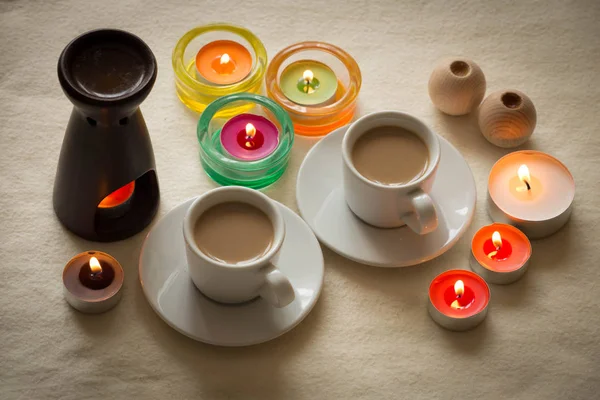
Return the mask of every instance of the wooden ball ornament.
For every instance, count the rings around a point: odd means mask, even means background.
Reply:
[[[536,124],[537,116],[535,106],[528,96],[521,92],[516,90],[503,90],[492,93],[488,96],[481,105],[479,110],[478,123],[483,136],[490,142],[495,145],[504,148],[510,148],[518,146],[524,143],[529,139],[533,132]]]
[[[467,114],[474,110],[481,102],[485,94],[486,86],[486,81],[482,70],[474,61],[463,58],[458,59],[454,58],[441,61],[434,69],[430,77],[428,87],[430,97],[434,105],[441,111],[447,114],[455,116]]]

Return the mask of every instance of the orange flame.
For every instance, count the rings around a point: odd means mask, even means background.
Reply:
[[[518,175],[520,180],[526,185],[526,189],[529,190],[530,188],[530,184],[531,180],[530,173],[528,167],[524,164],[523,164],[519,167],[518,171]]]
[[[247,137],[248,138],[253,139],[256,134],[256,129],[252,123],[248,123],[245,128]]]
[[[498,231],[494,231],[492,235],[492,241],[494,245],[496,248],[500,248],[502,245],[502,239],[500,234]]]
[[[230,56],[226,53],[224,53],[220,58],[220,64],[225,65],[223,64],[228,64],[230,61]]]
[[[464,284],[462,280],[457,280],[455,284],[454,285],[455,294],[459,297],[461,297],[464,293]]]
[[[103,271],[101,265],[96,257],[91,257],[89,261],[89,265],[92,273],[96,274]]]
[[[310,84],[314,78],[314,75],[312,71],[310,70],[305,70],[303,74],[303,78],[305,82],[306,81],[307,84]]]
[[[464,293],[464,284],[462,280],[457,280],[454,285],[454,289],[456,296],[460,298]],[[458,309],[463,308],[462,307],[458,301],[459,300],[454,300],[451,304],[450,306],[455,309]]]

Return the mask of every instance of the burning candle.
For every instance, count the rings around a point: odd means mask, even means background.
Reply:
[[[251,161],[258,160],[266,157],[272,153],[277,148],[279,140],[279,133],[277,128],[273,122],[263,116],[251,114],[240,114],[227,121],[221,130],[220,134],[221,144],[224,150],[234,157],[242,160]]]
[[[124,215],[131,207],[131,202],[135,188],[135,180],[114,191],[104,198],[97,206],[98,212],[103,216],[111,218],[117,218]]]
[[[484,320],[487,314],[490,297],[489,287],[483,279],[475,273],[464,270],[449,270],[437,276],[429,286],[429,313],[434,321],[445,328],[456,331],[462,331],[474,328]]]
[[[239,82],[248,76],[251,71],[253,63],[252,56],[246,47],[237,42],[229,40],[218,40],[209,43],[204,46],[198,51],[195,62],[197,70],[201,77],[212,83],[223,85],[233,84]]]
[[[573,178],[569,171],[559,160],[542,152],[526,150],[511,153],[501,158],[492,168],[488,182],[488,211],[494,221],[505,223],[516,226],[530,238],[538,238],[550,235],[558,230],[567,222],[571,212],[575,191],[575,186]]]
[[[79,278],[82,285],[90,289],[97,290],[103,289],[109,286],[113,282],[115,273],[114,274],[114,269],[111,264],[104,262],[103,266],[95,256],[92,256],[87,263],[82,266],[79,273]]]
[[[288,99],[300,105],[326,105],[334,100],[338,87],[338,80],[333,70],[323,63],[311,60],[301,60],[292,63],[285,68],[281,74],[280,81],[281,90]]]
[[[507,284],[518,280],[527,270],[532,251],[530,241],[524,233],[510,225],[494,223],[483,227],[474,234],[471,246],[471,266],[472,270],[482,276],[487,282],[497,284]]]
[[[100,313],[108,310],[116,305],[120,299],[124,278],[123,269],[116,259],[106,253],[98,251],[87,251],[77,255],[70,260],[65,267],[63,273],[64,294],[67,301],[74,308],[85,313]]]

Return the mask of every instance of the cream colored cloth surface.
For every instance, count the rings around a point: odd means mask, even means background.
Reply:
[[[600,219],[598,177],[600,150],[600,1],[489,1],[482,3],[463,1],[212,1],[3,1],[0,9],[0,399],[18,399],[578,399],[600,399]],[[357,58],[363,77],[359,115],[383,109],[403,110],[419,117],[459,148],[474,172],[478,193],[476,216],[466,234],[450,251],[433,261],[404,269],[379,269],[351,262],[325,248],[325,282],[322,296],[311,314],[291,332],[268,343],[246,348],[220,348],[192,341],[167,326],[148,305],[138,281],[137,261],[147,230],[119,243],[90,243],[67,232],[54,215],[51,196],[59,151],[72,106],[61,91],[55,71],[59,53],[70,40],[84,31],[105,27],[123,28],[142,37],[157,56],[159,71],[155,87],[141,107],[153,141],[162,200],[155,222],[182,201],[215,187],[200,167],[195,130],[198,116],[186,109],[176,97],[170,54],[179,37],[194,26],[223,20],[246,26],[262,39],[271,58],[286,45],[305,40],[321,40],[339,45]],[[509,286],[491,286],[492,300],[487,320],[472,332],[453,333],[438,327],[426,312],[428,286],[434,276],[450,268],[467,268],[471,237],[478,228],[490,222],[485,205],[487,177],[492,164],[508,151],[490,145],[479,133],[474,116],[447,117],[434,110],[427,93],[427,81],[437,59],[454,54],[471,57],[479,63],[487,77],[488,91],[514,87],[530,95],[538,111],[538,123],[532,139],[522,147],[546,151],[563,161],[574,175],[577,187],[574,213],[565,228],[551,237],[533,242],[532,266],[523,279]],[[61,272],[70,257],[89,248],[107,251],[121,261],[126,273],[123,299],[115,309],[103,315],[83,315],[70,308],[63,298]],[[295,178],[304,156],[316,141],[297,136],[288,172],[265,193],[296,211]]]

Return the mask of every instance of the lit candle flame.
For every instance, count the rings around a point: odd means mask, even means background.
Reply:
[[[464,293],[464,284],[462,280],[457,280],[454,285],[454,290],[457,297],[460,298]],[[451,304],[450,306],[455,309],[458,309],[463,308],[462,307],[458,301],[459,300],[454,300]]]
[[[256,129],[252,123],[248,123],[245,128],[246,132],[246,137],[252,139],[256,134]]]
[[[226,53],[224,53],[220,58],[220,64],[228,64],[230,61],[230,56]]]
[[[462,280],[457,280],[454,285],[454,290],[457,297],[461,297],[464,293],[464,284]]]
[[[531,186],[530,185],[531,179],[528,167],[524,164],[523,164],[519,167],[518,171],[518,175],[520,180],[526,185],[526,190],[530,190]]]
[[[306,80],[307,85],[311,83],[314,78],[314,75],[312,71],[310,70],[305,70],[303,74],[303,78],[305,82]]]
[[[501,248],[502,244],[502,239],[500,234],[498,231],[494,231],[492,235],[492,242],[496,249],[496,250],[490,252],[490,253],[486,255],[491,259],[497,255],[499,249]]]
[[[497,249],[501,247],[502,245],[502,239],[500,234],[498,231],[494,231],[492,237],[492,241],[494,245]]]
[[[96,257],[91,257],[89,261],[89,265],[92,273],[95,274],[102,272],[102,269],[101,265]]]
[[[251,123],[247,123],[245,128],[246,132],[246,138],[247,140],[244,145],[248,148],[252,148],[253,145],[251,141],[248,141],[253,139],[256,134],[256,130],[255,126]]]
[[[310,70],[305,70],[303,73],[303,78],[305,85],[304,83],[303,91],[308,94],[314,92],[314,88],[311,87],[311,84],[314,78],[314,73]]]

